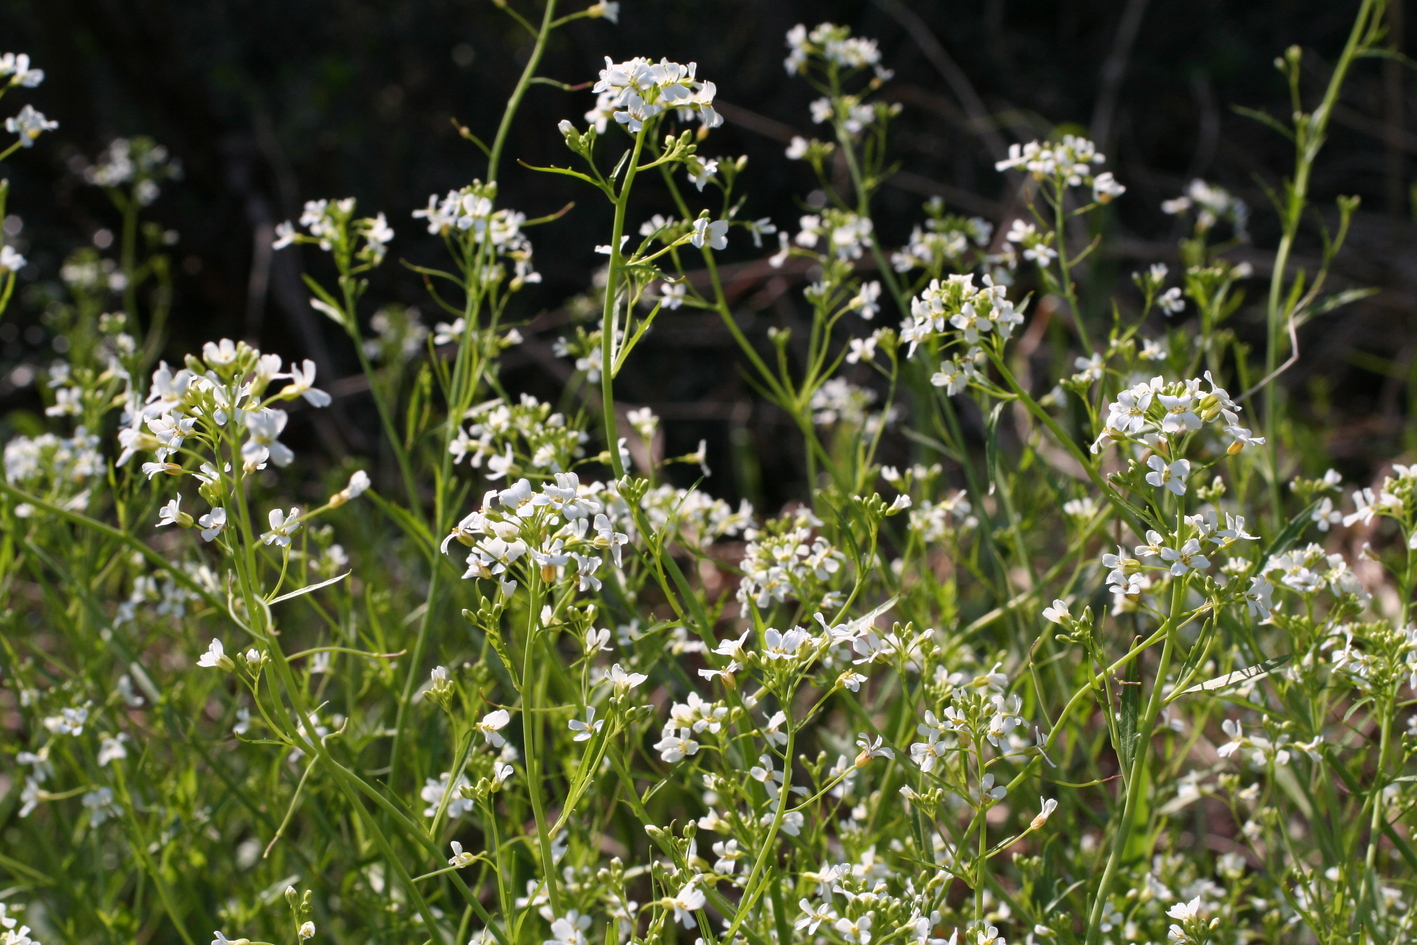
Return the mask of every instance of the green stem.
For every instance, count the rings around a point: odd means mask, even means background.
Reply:
[[[500,159],[514,116],[542,58],[550,34],[554,24],[554,12],[557,0],[547,0],[540,29],[530,55],[505,109],[491,148],[488,160],[487,181],[495,184]]]
[[[1055,212],[1055,238],[1064,295],[1069,305],[1080,340],[1089,355],[1095,352],[1085,325],[1070,272],[1071,264],[1069,260],[1066,244],[1066,230],[1067,218],[1065,202],[1066,190],[1055,187],[1053,201]]]
[[[1143,793],[1142,784],[1150,757],[1150,744],[1161,707],[1161,703],[1179,629],[1177,618],[1184,601],[1185,580],[1177,579],[1173,581],[1169,615],[1164,628],[1166,633],[1161,656],[1147,705],[1137,733],[1133,759],[1124,786],[1126,795],[1121,818],[1105,868],[1094,897],[1087,930],[1086,945],[1099,945],[1101,938],[1100,924],[1115,876],[1130,839],[1137,806]],[[1104,706],[1104,710],[1110,712],[1110,706]]]
[[[1264,418],[1271,503],[1271,525],[1276,532],[1283,526],[1283,496],[1280,479],[1277,427],[1280,391],[1274,379],[1279,363],[1279,352],[1283,339],[1288,313],[1286,303],[1286,272],[1306,203],[1312,167],[1324,142],[1326,128],[1348,70],[1371,30],[1370,20],[1384,0],[1363,0],[1344,48],[1335,66],[1321,103],[1307,119],[1300,118],[1295,127],[1296,160],[1295,177],[1286,191],[1282,235],[1277,251],[1269,288],[1267,307],[1266,384],[1264,391]]]
[[[523,655],[523,687],[521,716],[529,797],[537,828],[539,854],[551,909],[558,916],[562,914],[559,885],[556,878],[551,836],[542,795],[541,747],[539,743],[542,726],[540,712],[544,703],[551,653],[537,658],[539,638],[538,625],[541,599],[539,579],[533,575],[528,616],[528,634]]]
[[[620,243],[624,230],[628,199],[638,167],[648,127],[643,125],[636,135],[634,147],[625,172],[626,176],[615,203],[615,210],[610,247],[611,254],[606,286],[602,323],[601,351],[602,355],[601,378],[603,420],[607,447],[614,476],[618,480],[626,474],[619,451],[613,388],[614,362],[614,340],[619,278],[623,260]],[[629,318],[630,298],[626,294],[626,318]]]

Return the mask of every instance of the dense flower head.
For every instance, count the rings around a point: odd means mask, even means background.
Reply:
[[[841,69],[852,70],[871,68],[880,80],[891,78],[892,72],[882,66],[880,52],[876,40],[863,37],[853,37],[849,27],[824,22],[809,30],[802,24],[795,25],[786,35],[789,56],[783,61],[788,74],[805,74],[814,59]]]
[[[334,200],[306,200],[298,225],[307,231],[302,234],[289,220],[275,226],[276,238],[272,245],[277,250],[296,243],[314,243],[323,251],[357,261],[367,266],[376,266],[382,262],[394,234],[381,211],[374,218],[355,218],[356,202],[353,197]],[[344,316],[326,301],[318,299],[313,304],[339,322]]]
[[[1064,186],[1094,186],[1098,180],[1102,182],[1099,200],[1104,196],[1109,200],[1122,191],[1110,175],[1097,172],[1096,166],[1105,163],[1105,156],[1099,152],[1093,142],[1075,135],[1065,135],[1060,141],[1050,142],[1032,141],[1021,145],[1017,143],[1010,145],[1008,157],[995,163],[998,171],[1017,169],[1025,170],[1037,180],[1055,180]]]
[[[1245,238],[1249,212],[1247,204],[1224,188],[1196,178],[1188,184],[1184,195],[1162,202],[1162,211],[1172,215],[1194,213],[1197,230],[1208,231],[1221,221],[1227,222],[1232,226],[1237,237]]]
[[[131,186],[138,202],[143,205],[151,204],[160,193],[159,182],[167,180],[181,180],[183,171],[181,162],[171,156],[167,148],[144,136],[130,138],[115,138],[100,155],[97,161],[83,170],[84,178],[88,183],[108,188]]]
[[[951,275],[944,279],[932,279],[922,292],[911,299],[911,314],[901,326],[900,339],[909,343],[909,353],[913,354],[920,343],[955,330],[959,333],[956,337],[968,345],[974,345],[985,335],[991,334],[1000,339],[1008,339],[1017,327],[1023,323],[1023,313],[1007,298],[1005,286],[994,282],[991,276],[985,274],[980,285],[976,285],[974,273]]]
[[[697,63],[685,65],[662,58],[658,64],[640,56],[617,64],[608,57],[592,90],[598,95],[596,106],[584,117],[600,133],[604,133],[610,120],[624,125],[629,132],[636,133],[662,113],[673,111],[682,122],[696,117],[704,128],[718,127],[724,120],[712,107],[716,89],[713,82],[696,79]]]
[[[959,269],[971,250],[978,252],[989,246],[994,232],[993,224],[980,217],[966,217],[944,213],[943,202],[938,199],[925,206],[930,215],[923,225],[915,225],[906,245],[892,254],[891,261],[893,270],[902,273],[921,268],[938,272],[937,268],[946,263]]]
[[[497,185],[475,181],[471,185],[449,191],[441,198],[436,194],[430,195],[426,207],[413,211],[412,217],[427,220],[428,233],[462,237],[471,245],[490,250],[500,265],[502,260],[512,265],[512,288],[541,281],[541,275],[534,269],[532,244],[521,228],[527,217],[519,211],[495,207]],[[500,268],[485,273],[483,277],[492,282],[501,281]]]

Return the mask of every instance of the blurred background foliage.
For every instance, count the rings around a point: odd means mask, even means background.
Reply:
[[[241,337],[292,358],[313,357],[338,406],[319,430],[297,415],[295,432],[330,460],[375,450],[373,417],[348,339],[309,307],[299,271],[326,264],[315,252],[269,251],[274,223],[298,216],[304,199],[356,195],[362,212],[384,211],[397,232],[389,260],[375,276],[364,318],[388,302],[419,306],[426,324],[442,319],[406,262],[440,265],[443,246],[408,214],[429,197],[484,175],[486,162],[453,123],[490,138],[531,40],[494,2],[475,0],[5,0],[0,7],[5,50],[28,51],[49,77],[30,99],[62,127],[0,168],[13,183],[9,212],[23,219],[24,294],[0,327],[0,416],[39,408],[35,383],[58,343],[44,323],[64,256],[83,246],[102,246],[120,221],[104,194],[75,173],[114,137],[148,134],[170,147],[187,171],[146,213],[175,234],[169,358],[219,336]],[[1265,194],[1293,164],[1288,142],[1232,105],[1285,116],[1291,105],[1273,59],[1292,43],[1302,47],[1310,108],[1349,29],[1355,4],[1346,0],[854,0],[624,0],[618,24],[585,19],[556,34],[541,73],[571,85],[593,80],[604,57],[657,56],[699,63],[699,77],[715,81],[726,122],[700,149],[707,156],[749,156],[747,218],[767,216],[792,231],[812,183],[809,169],[782,156],[792,134],[813,134],[807,107],[815,92],[783,71],[784,33],[795,24],[833,20],[880,41],[884,62],[897,73],[880,94],[904,107],[892,130],[898,170],[876,208],[885,244],[902,243],[929,196],[1003,226],[1021,208],[992,164],[1006,144],[1073,130],[1096,138],[1128,193],[1112,207],[1106,246],[1085,276],[1100,318],[1114,291],[1123,307],[1136,301],[1128,273],[1157,260],[1176,264],[1181,224],[1158,207],[1198,176],[1241,194],[1253,208],[1252,244],[1234,252],[1267,277],[1277,228]],[[1417,231],[1414,225],[1417,73],[1395,60],[1366,60],[1349,80],[1311,191],[1321,208],[1340,194],[1359,194],[1364,204],[1334,272],[1341,286],[1376,286],[1380,293],[1305,326],[1302,362],[1283,379],[1304,405],[1292,437],[1323,448],[1349,476],[1365,477],[1374,463],[1414,447],[1412,405],[1417,398]],[[663,316],[616,385],[627,402],[651,405],[666,421],[668,456],[708,443],[712,492],[775,506],[806,488],[791,426],[744,382],[735,345],[714,314],[683,309]],[[518,300],[527,343],[504,359],[508,388],[565,398],[574,365],[553,353],[601,259],[591,249],[609,233],[608,212],[571,181],[505,165],[501,203],[537,217],[577,201],[561,221],[531,231],[543,280]],[[739,320],[751,338],[807,317],[798,299],[808,273],[770,270],[743,237],[722,254]],[[506,152],[531,164],[570,163],[555,124],[589,109],[592,95],[541,84],[531,89]],[[1256,280],[1236,330],[1262,337],[1261,287]],[[1391,47],[1403,51],[1414,15],[1394,2]],[[673,208],[649,185],[636,194],[638,219]],[[1040,379],[1072,371],[1040,363]],[[1305,251],[1317,255],[1317,226]]]

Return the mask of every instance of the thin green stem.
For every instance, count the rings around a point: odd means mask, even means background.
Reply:
[[[500,160],[513,120],[520,106],[523,97],[532,80],[544,54],[548,39],[554,26],[554,13],[557,0],[547,0],[542,21],[530,54],[504,111],[489,154],[487,176],[488,183],[496,183]]]

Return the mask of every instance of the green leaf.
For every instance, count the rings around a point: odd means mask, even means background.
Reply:
[[[1138,747],[1139,724],[1142,690],[1140,657],[1131,661],[1127,671],[1127,678],[1120,681],[1120,712],[1117,749],[1121,762],[1124,776],[1129,778]]]
[[[1220,692],[1246,682],[1261,679],[1289,661],[1291,656],[1287,654],[1265,660],[1258,664],[1215,677],[1192,686],[1183,691],[1182,695],[1204,692]]]
[[[348,571],[328,580],[304,587],[272,599],[268,603],[273,605],[301,596],[334,584],[342,580],[353,572]]]
[[[1298,320],[1298,325],[1312,318],[1379,293],[1381,289],[1377,287],[1367,287],[1351,289],[1331,294],[1319,301],[1304,314],[1303,318]]]
[[[1279,132],[1290,140],[1294,140],[1294,130],[1286,128],[1282,122],[1273,116],[1252,108],[1246,108],[1242,105],[1231,105],[1229,110],[1237,115],[1243,115]]]

